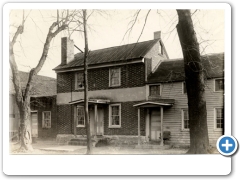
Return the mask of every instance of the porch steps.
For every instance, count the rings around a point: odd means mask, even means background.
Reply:
[[[154,145],[145,144],[141,145],[137,145],[136,144],[135,149],[159,149],[166,150],[171,148],[171,145],[162,145],[164,146],[158,145]]]

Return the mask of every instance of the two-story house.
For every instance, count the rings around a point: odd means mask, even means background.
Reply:
[[[91,51],[88,57],[89,112],[91,131],[91,135],[97,135],[122,138],[141,143],[141,141],[158,140],[163,137],[163,131],[169,131],[171,134],[171,142],[176,143],[189,143],[189,135],[186,116],[187,112],[187,97],[182,91],[184,77],[177,79],[177,74],[182,75],[183,71],[182,60],[175,61],[169,60],[168,55],[160,36],[161,32],[155,32],[153,40]],[[67,136],[71,137],[79,135],[86,135],[86,131],[83,104],[84,100],[83,71],[83,63],[84,53],[73,54],[74,42],[67,38],[62,38],[61,64],[54,69],[57,74],[57,126],[58,136]],[[210,95],[219,97],[221,102],[223,92]],[[180,90],[177,90],[180,83],[182,85]],[[176,75],[175,79],[172,78],[175,73]],[[218,108],[214,110],[218,113]]]

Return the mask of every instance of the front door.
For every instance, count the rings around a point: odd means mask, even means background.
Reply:
[[[153,108],[151,111],[151,127],[150,125],[151,132],[150,130],[151,134],[150,140],[156,141],[160,141],[161,124],[160,109],[161,108]]]
[[[103,107],[99,106],[97,108],[97,116],[95,116],[95,110],[94,108],[90,108],[91,110],[89,112],[90,123],[90,127],[91,135],[103,135],[103,112],[104,114],[103,109]]]
[[[96,123],[97,129],[97,135],[103,135],[103,116],[104,110],[103,112],[103,107],[98,107],[98,118]]]
[[[32,132],[32,137],[38,137],[38,116],[37,118],[38,113],[36,112],[31,112],[31,127],[32,131],[31,134]]]

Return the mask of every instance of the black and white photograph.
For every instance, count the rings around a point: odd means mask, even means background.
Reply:
[[[222,135],[229,135],[229,125],[226,118],[226,84],[232,80],[226,77],[226,73],[232,73],[226,66],[225,60],[230,61],[227,49],[226,34],[226,16],[228,7],[208,8],[184,8],[183,4],[178,8],[165,7],[139,8],[98,8],[82,7],[80,3],[70,8],[59,7],[43,8],[48,5],[43,3],[41,7],[16,8],[15,6],[8,8],[8,33],[9,45],[6,44],[6,51],[9,47],[9,65],[3,68],[9,72],[9,118],[8,127],[4,126],[8,136],[8,154],[11,158],[18,157],[62,157],[93,158],[109,156],[119,158],[129,155],[136,157],[165,157],[164,155],[182,157],[192,155],[222,156],[217,146],[218,140]],[[224,146],[227,152],[233,145],[227,140]]]

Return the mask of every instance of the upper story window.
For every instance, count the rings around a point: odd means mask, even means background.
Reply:
[[[223,129],[224,125],[224,109],[222,108],[215,108],[215,129]]]
[[[76,115],[77,127],[85,127],[85,120],[84,111],[84,107],[82,106],[78,106],[76,109]]]
[[[75,87],[76,91],[78,89],[84,89],[84,82],[83,84],[84,81],[83,72],[79,72],[75,73]]]
[[[121,127],[121,105],[119,104],[113,104],[109,106],[109,127],[117,128]]]
[[[109,69],[109,85],[110,87],[119,86],[121,85],[121,69],[119,68],[113,68]]]
[[[42,127],[45,128],[51,128],[51,111],[43,111],[42,116]]]
[[[184,81],[182,84],[182,90],[183,94],[186,94],[187,92],[186,87],[186,83]]]
[[[159,54],[163,55],[163,46],[160,42],[159,47]]]
[[[188,109],[183,109],[182,112],[182,130],[189,130],[189,118]]]
[[[160,96],[160,85],[149,85],[149,96]]]
[[[223,91],[224,89],[224,79],[215,79],[215,91]]]

